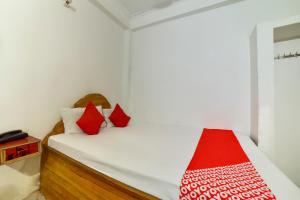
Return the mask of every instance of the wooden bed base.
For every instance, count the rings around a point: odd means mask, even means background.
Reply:
[[[61,199],[68,200],[131,200],[136,199],[157,200],[158,198],[129,186],[88,167],[65,155],[55,150],[48,146],[48,138],[53,135],[62,134],[64,131],[64,126],[62,121],[59,121],[52,131],[45,138],[42,144],[43,148],[41,164],[41,192],[43,193],[47,200],[59,200]],[[97,94],[89,94],[75,103],[74,107],[85,107],[90,100],[96,105],[102,105],[103,108],[110,108],[111,106],[104,96]]]

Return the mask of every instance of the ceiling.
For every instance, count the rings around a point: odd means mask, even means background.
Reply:
[[[134,30],[140,29],[151,25],[165,21],[172,20],[172,19],[194,14],[204,11],[210,10],[224,6],[236,3],[245,0],[179,0],[88,0],[101,10],[105,9],[109,15],[118,23],[124,28]]]
[[[284,26],[277,28],[274,29],[274,42],[278,42],[290,40],[300,38],[300,23],[297,23],[295,24]]]
[[[155,8],[161,8],[166,7],[170,5],[175,1],[179,1],[177,0],[119,0],[122,5],[128,10],[131,16],[134,15],[135,15],[151,10]]]

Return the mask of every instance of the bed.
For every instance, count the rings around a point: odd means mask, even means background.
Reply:
[[[43,147],[41,177],[41,190],[47,199],[152,199],[178,199],[181,179],[194,152],[201,134],[202,129],[183,126],[175,126],[145,123],[133,120],[128,127],[103,129],[100,135],[88,136],[80,133],[69,135],[64,134],[63,123],[59,122],[43,141]],[[250,159],[278,199],[300,199],[300,190],[260,152],[248,136],[236,134],[237,138]],[[111,107],[105,97],[99,94],[90,94],[76,102],[74,107],[84,107],[90,100],[106,109]]]

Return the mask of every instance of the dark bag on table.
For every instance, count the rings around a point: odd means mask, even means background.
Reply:
[[[13,130],[15,131],[11,131],[0,134],[0,144],[1,144],[17,140],[26,138],[27,136],[28,138],[28,134],[23,132],[22,130]]]

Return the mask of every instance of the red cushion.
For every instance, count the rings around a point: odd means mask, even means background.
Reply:
[[[98,134],[100,130],[101,125],[105,120],[105,119],[92,102],[89,102],[84,112],[77,122],[76,122],[79,127],[80,127],[82,131],[89,135],[91,135]]]
[[[119,127],[126,127],[131,119],[132,118],[125,114],[125,113],[121,107],[117,104],[114,109],[110,116],[109,117],[110,121],[112,122],[114,126]]]

